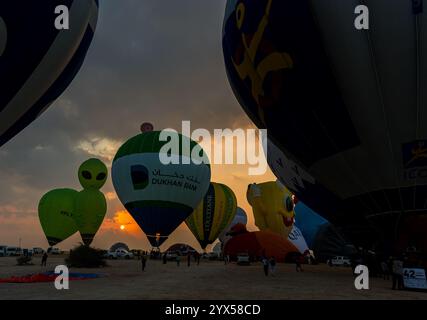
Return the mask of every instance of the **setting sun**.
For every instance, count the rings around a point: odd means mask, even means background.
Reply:
[[[120,228],[122,231],[125,230],[125,226],[123,225],[121,225]]]

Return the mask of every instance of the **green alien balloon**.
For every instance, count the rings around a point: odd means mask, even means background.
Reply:
[[[108,174],[108,170],[106,166],[103,162],[95,158],[93,158],[86,161],[79,167],[78,176],[80,183],[84,189],[95,189],[99,190],[105,184]]]
[[[104,194],[99,189],[105,184],[108,174],[107,168],[103,162],[98,159],[89,159],[80,166],[78,173],[78,177],[81,184],[84,189],[76,195],[74,209],[75,211],[74,218],[83,241],[87,245],[91,244],[95,235],[103,222],[107,209],[107,203]]]
[[[78,231],[76,224],[73,218],[75,199],[78,194],[77,191],[70,189],[56,189],[50,191],[43,196],[40,201],[38,207],[39,218],[43,230],[50,246],[53,246],[69,237]]]

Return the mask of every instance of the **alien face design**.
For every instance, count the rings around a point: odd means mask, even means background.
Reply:
[[[88,189],[90,188],[99,189],[105,184],[108,174],[108,170],[104,163],[97,159],[89,159],[80,166],[78,174],[79,180],[83,188]]]

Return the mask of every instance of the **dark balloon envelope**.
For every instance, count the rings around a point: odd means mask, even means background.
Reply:
[[[81,67],[95,32],[98,15],[98,0],[69,0],[25,1],[0,1],[0,146],[7,142],[32,122],[58,98],[73,80]],[[69,8],[70,30],[56,30],[55,25],[55,19],[59,16],[55,12],[55,8],[60,5],[65,5]]]
[[[306,204],[338,227],[356,244],[368,247],[378,244],[386,245],[383,249],[391,250],[403,230],[401,226],[407,218],[425,214],[427,203],[427,74],[427,42],[422,40],[426,31],[427,21],[417,1],[378,1],[370,3],[370,30],[359,31],[354,28],[354,1],[344,0],[317,1],[299,0],[228,0],[223,32],[223,49],[227,73],[234,92],[240,103],[257,126],[268,129],[270,144],[268,152],[270,165],[278,178]]]

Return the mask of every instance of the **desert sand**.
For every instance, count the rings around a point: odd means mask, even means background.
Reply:
[[[250,266],[238,266],[234,263],[226,265],[222,262],[202,260],[199,266],[193,263],[187,268],[186,259],[182,259],[179,268],[173,261],[164,265],[159,261],[148,260],[145,273],[140,270],[140,260],[120,260],[108,261],[109,266],[101,269],[71,269],[69,272],[97,273],[103,276],[97,279],[80,281],[71,281],[69,290],[56,290],[53,283],[10,284],[0,283],[0,299],[190,299],[235,299],[252,300],[275,299],[400,299],[427,299],[427,293],[406,291],[391,291],[391,281],[374,278],[370,280],[370,290],[360,291],[355,289],[353,277],[349,268],[330,267],[325,265],[304,265],[304,272],[298,274],[292,264],[279,264],[274,277],[265,277],[260,263],[255,263]],[[40,258],[34,257],[32,266],[16,266],[16,258],[0,258],[0,278],[25,275],[54,270],[55,266],[63,264],[64,258],[50,256],[47,267],[40,267]]]

